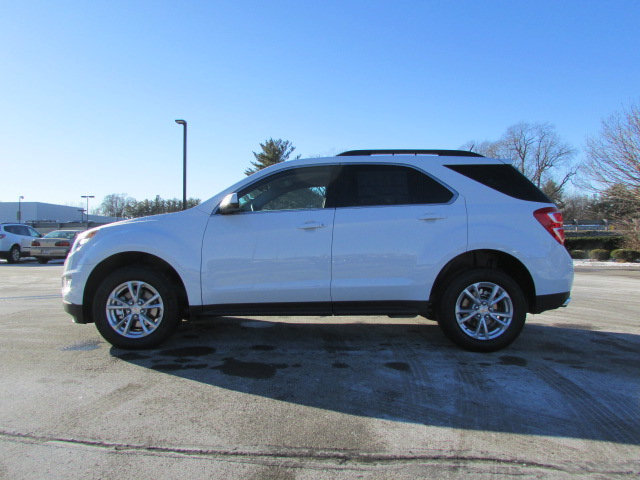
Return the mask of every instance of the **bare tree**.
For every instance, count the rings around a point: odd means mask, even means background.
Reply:
[[[488,141],[470,141],[464,144],[459,148],[462,150],[466,150],[480,154],[486,157],[496,158],[500,157],[499,142],[495,141]]]
[[[626,187],[622,191],[626,197],[631,196],[640,202],[640,105],[633,104],[619,112],[615,113],[603,122],[600,134],[587,140],[587,155],[586,172],[594,180],[606,188],[618,186]]]
[[[587,155],[586,172],[589,177],[596,182],[595,188],[601,190],[603,202],[607,207],[607,214],[617,223],[619,228],[625,231],[625,243],[629,248],[640,249],[640,105],[633,104],[603,120],[600,134],[587,139],[586,151]]]
[[[128,197],[126,193],[114,194],[116,193],[105,196],[99,208],[97,209],[99,214],[120,218],[125,216],[125,211],[130,204],[135,202],[135,199]]]
[[[569,145],[562,141],[551,124],[547,123],[521,123],[516,125],[509,127],[500,140],[500,152],[508,158],[514,161],[516,167],[528,177],[536,186],[540,187],[549,179],[552,174],[563,168],[570,168],[555,182],[560,190],[576,172],[570,165],[576,151]]]

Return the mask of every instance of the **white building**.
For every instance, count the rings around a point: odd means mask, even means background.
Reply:
[[[36,222],[49,221],[57,223],[76,222],[86,222],[87,218],[82,208],[38,202],[0,202],[0,222],[18,222],[18,211],[20,210],[21,222]],[[89,221],[101,224],[113,222],[118,220],[117,218],[98,215],[89,215]]]

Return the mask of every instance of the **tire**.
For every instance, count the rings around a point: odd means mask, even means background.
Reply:
[[[10,250],[7,257],[7,262],[11,264],[14,264],[19,263],[21,255],[20,247],[17,245],[13,245]]]
[[[43,257],[37,257],[37,259],[38,263],[43,264],[47,264],[47,263],[49,260],[49,258]]]
[[[93,317],[98,330],[103,337],[114,346],[126,349],[142,349],[157,346],[169,337],[179,324],[178,304],[175,286],[163,273],[143,266],[131,266],[116,270],[110,274],[101,282],[96,291],[92,308]]]
[[[501,349],[512,343],[520,333],[525,323],[527,304],[521,288],[511,277],[499,270],[478,269],[462,273],[446,287],[439,302],[438,315],[438,323],[447,337],[462,348],[474,351],[489,352]]]

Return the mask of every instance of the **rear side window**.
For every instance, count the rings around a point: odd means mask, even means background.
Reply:
[[[447,203],[453,197],[453,193],[445,187],[428,176],[412,168],[393,165],[348,165],[343,168],[335,189],[335,207],[403,205],[414,204]]]
[[[498,165],[494,164],[482,165],[473,164],[475,165],[447,165],[448,168],[457,172],[484,185],[514,198],[529,201],[545,203],[554,203],[519,171],[511,165],[502,164]]]

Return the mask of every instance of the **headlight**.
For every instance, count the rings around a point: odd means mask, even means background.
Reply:
[[[97,234],[99,230],[95,229],[94,230],[90,230],[83,233],[79,235],[76,239],[72,248],[72,253],[80,249],[84,245],[88,242]]]

